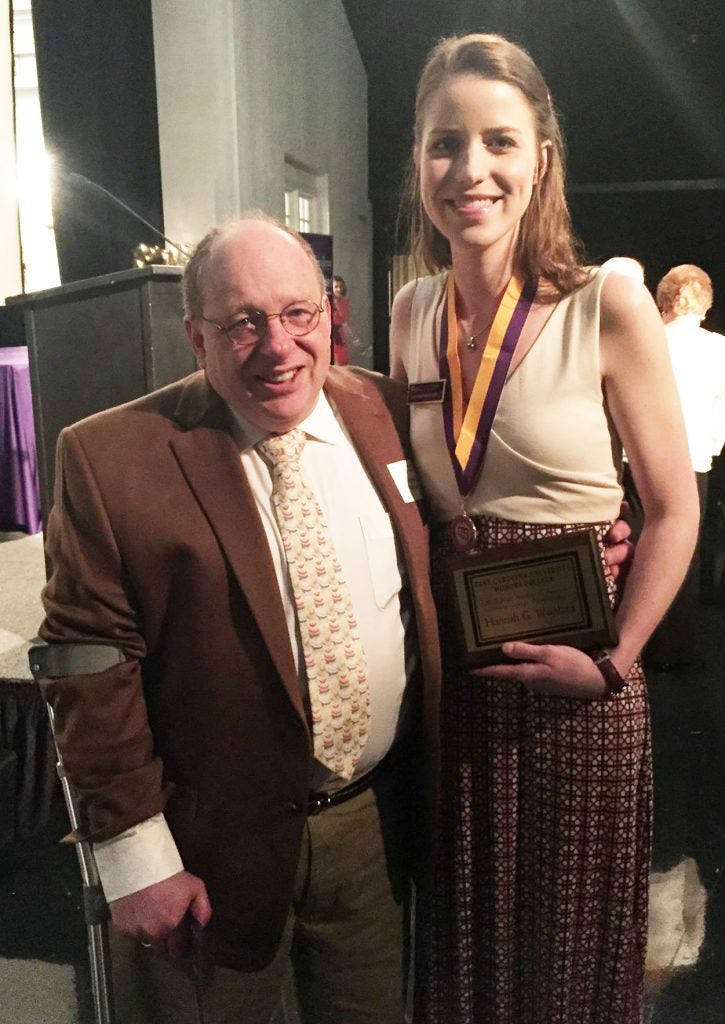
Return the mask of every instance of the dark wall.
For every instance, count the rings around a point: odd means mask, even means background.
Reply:
[[[42,119],[46,146],[61,171],[79,173],[110,190],[152,224],[163,227],[152,26],[151,3],[127,0],[32,0]],[[80,185],[72,185],[58,175],[53,206],[61,281],[65,283],[132,267],[131,250],[142,240],[156,245],[159,238],[105,198]]]
[[[376,366],[387,367],[388,273],[401,178],[411,150],[415,84],[427,52],[441,36],[473,30],[502,33],[525,47],[541,67],[561,116],[568,144],[570,181],[574,184],[704,179],[725,179],[725,19],[722,0],[459,0],[455,3],[442,0],[342,0],[368,72],[370,187],[374,218],[375,314]],[[645,260],[648,284],[654,285],[665,270],[679,262],[699,262],[714,278],[717,304],[711,324],[725,323],[725,273],[721,243],[725,182],[718,191],[652,192],[571,195],[575,226],[591,258],[628,254]]]
[[[717,190],[679,190],[621,194],[571,195],[571,209],[576,229],[586,241],[587,254],[596,264],[613,255],[629,255],[639,260],[645,268],[646,282],[653,294],[660,279],[672,266],[683,263],[693,263],[704,268],[712,278],[715,289],[715,303],[707,318],[705,326],[725,334],[725,246],[723,242],[725,227],[725,188]]]

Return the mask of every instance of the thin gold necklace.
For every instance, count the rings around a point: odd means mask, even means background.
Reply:
[[[480,330],[473,334],[468,334],[468,331],[463,333],[468,335],[465,344],[467,349],[472,351],[476,349],[477,345],[477,339],[486,332],[490,331],[492,320]]]

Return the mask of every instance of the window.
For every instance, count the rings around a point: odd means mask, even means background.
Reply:
[[[287,155],[285,161],[285,178],[284,207],[285,222],[287,226],[299,231],[326,234],[329,229],[328,179],[326,174],[319,174]]]
[[[311,223],[311,207],[313,200],[309,195],[298,194],[298,218],[299,230],[302,232],[309,232],[312,230]]]

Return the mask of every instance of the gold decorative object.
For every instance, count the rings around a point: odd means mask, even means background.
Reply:
[[[145,243],[141,243],[132,250],[133,264],[137,269],[150,265],[182,266],[187,263],[192,251],[192,247],[186,244],[176,247],[165,248],[158,245],[149,245]]]

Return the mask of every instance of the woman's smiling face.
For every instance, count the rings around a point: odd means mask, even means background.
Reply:
[[[426,106],[420,141],[415,154],[423,206],[434,226],[448,239],[453,253],[473,247],[502,253],[502,257],[513,251],[519,224],[529,204],[533,188],[546,170],[549,143],[538,142],[532,109],[523,93],[508,83],[474,74],[460,74],[446,80],[430,97]]]

